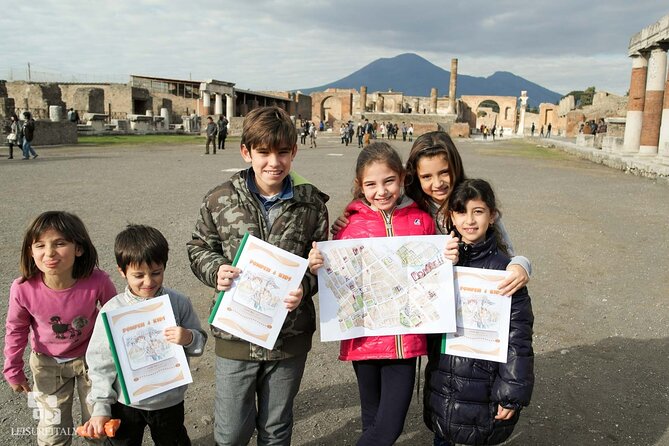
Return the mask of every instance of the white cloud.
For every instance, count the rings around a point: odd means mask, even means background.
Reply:
[[[460,59],[459,73],[485,77],[496,71],[509,71],[560,93],[591,86],[624,94],[628,87],[631,64],[625,55],[630,36],[669,12],[665,0],[588,2],[576,0],[523,2],[518,0],[451,2],[432,0],[405,2],[392,0],[359,2],[355,0],[294,2],[286,0],[273,0],[165,2],[159,0],[67,2],[56,0],[32,0],[4,8],[0,21],[0,78],[24,72],[28,61],[35,71],[76,73],[125,78],[131,73],[195,79],[214,78],[234,82],[242,89],[293,89],[325,84],[347,75],[378,58],[412,51],[449,70],[451,57]]]

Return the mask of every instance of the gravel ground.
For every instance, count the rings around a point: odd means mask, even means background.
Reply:
[[[668,416],[669,325],[666,299],[669,288],[668,247],[669,185],[626,174],[520,140],[476,141],[457,141],[469,176],[489,179],[495,187],[516,251],[532,259],[534,271],[529,287],[535,314],[536,386],[534,396],[508,445],[579,445],[584,444],[669,445]],[[202,320],[206,320],[211,292],[191,274],[185,249],[203,195],[244,165],[232,141],[228,149],[216,155],[203,155],[203,147],[192,145],[175,146],[105,147],[88,146],[39,148],[40,158],[28,161],[0,159],[0,247],[0,295],[8,296],[9,284],[19,274],[17,265],[22,234],[29,221],[43,210],[62,209],[77,213],[87,225],[100,254],[101,268],[111,273],[119,290],[123,284],[115,269],[112,246],[115,235],[129,222],[154,225],[165,234],[173,250],[166,274],[166,284],[191,296]],[[293,445],[353,445],[360,433],[357,388],[351,366],[337,361],[338,344],[315,342],[296,403]],[[331,220],[339,214],[349,199],[357,148],[342,146],[337,138],[322,136],[317,149],[300,149],[294,168],[330,195]],[[187,426],[194,445],[212,445],[213,345],[211,341],[204,356],[192,361],[194,379],[186,398]],[[23,395],[16,395],[6,385],[0,386],[0,443],[4,445],[34,444],[34,437],[16,435],[17,429],[36,426]],[[420,399],[414,398],[400,445],[431,444],[431,435],[422,423]],[[406,159],[409,142],[393,141]],[[6,298],[0,302],[0,315],[6,316]]]

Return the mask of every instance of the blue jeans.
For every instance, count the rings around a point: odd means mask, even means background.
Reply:
[[[217,445],[235,446],[248,444],[255,429],[258,429],[257,446],[281,445],[289,446],[291,442],[293,422],[293,403],[299,389],[307,357],[306,353],[296,357],[275,361],[241,361],[216,357],[216,378],[214,439]]]
[[[22,149],[23,153],[23,158],[29,158],[30,155],[34,156],[38,155],[37,154],[31,145],[31,142],[24,138],[23,143]]]

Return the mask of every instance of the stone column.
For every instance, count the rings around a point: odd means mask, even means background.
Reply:
[[[518,135],[522,136],[524,135],[525,121],[525,115],[528,97],[526,91],[521,91],[521,96],[519,97],[520,101],[519,123],[517,133]]]
[[[658,148],[659,148],[659,155],[667,158],[667,161],[669,161],[669,73],[668,71],[665,83],[662,115]]]
[[[217,115],[222,115],[223,113],[223,94],[221,93],[216,93],[215,99],[215,103],[214,114]]]
[[[160,114],[163,119],[164,128],[169,129],[170,123],[170,112],[168,108],[163,106],[160,110]]]
[[[644,55],[637,54],[632,56],[632,69],[625,128],[623,149],[623,153],[632,154],[637,153],[639,150],[642,125],[646,86],[646,82],[648,61]]]
[[[643,112],[639,154],[642,155],[656,155],[658,152],[658,147],[663,104],[664,86],[666,79],[667,55],[666,51],[659,47],[652,47],[648,64],[645,99]]]
[[[412,112],[413,114],[417,114],[420,113],[420,100],[417,98],[416,97],[413,101]]]
[[[436,114],[437,112],[437,100],[438,92],[437,88],[433,88],[431,89],[430,100],[430,113],[432,114]]]
[[[360,89],[360,103],[359,105],[361,114],[364,115],[366,111],[367,93],[367,87],[365,86],[361,86]]]
[[[377,97],[377,112],[384,112],[384,97],[380,94],[378,94]]]
[[[227,118],[229,122],[234,115],[234,96],[226,94],[226,118]]]
[[[451,68],[449,90],[449,103],[448,108],[446,114],[456,114],[456,97],[457,75],[458,59],[454,57],[451,61]]]
[[[203,105],[203,115],[206,116],[210,114],[211,110],[211,94],[207,91],[202,91]]]

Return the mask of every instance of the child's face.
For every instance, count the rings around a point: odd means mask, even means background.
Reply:
[[[72,279],[72,273],[76,257],[83,255],[83,250],[73,242],[66,240],[63,234],[54,229],[47,229],[31,244],[31,254],[38,269],[44,274],[47,284],[52,279],[56,279],[60,281]]]
[[[468,244],[474,244],[484,240],[488,229],[493,223],[496,216],[482,200],[478,199],[474,199],[467,202],[466,208],[465,212],[457,212],[451,211],[451,219],[454,225],[462,237],[462,241]]]
[[[451,189],[451,183],[449,165],[444,155],[439,154],[431,157],[423,156],[419,158],[416,167],[417,174],[423,193],[430,197],[437,203],[441,205],[447,200]]]
[[[241,145],[241,155],[246,162],[251,164],[255,177],[256,185],[262,195],[271,196],[281,193],[283,180],[289,175],[292,163],[297,151],[297,145],[283,145],[279,147],[268,147],[264,145],[254,146],[249,150],[245,145]]]
[[[366,200],[378,210],[388,211],[394,208],[400,196],[403,182],[403,176],[391,169],[386,163],[380,162],[374,162],[366,167],[360,180],[360,186]]]
[[[165,265],[161,264],[150,264],[143,263],[140,265],[132,264],[128,265],[125,272],[120,267],[118,272],[126,279],[131,292],[138,297],[148,298],[155,297],[156,293],[161,289],[164,277]]]

